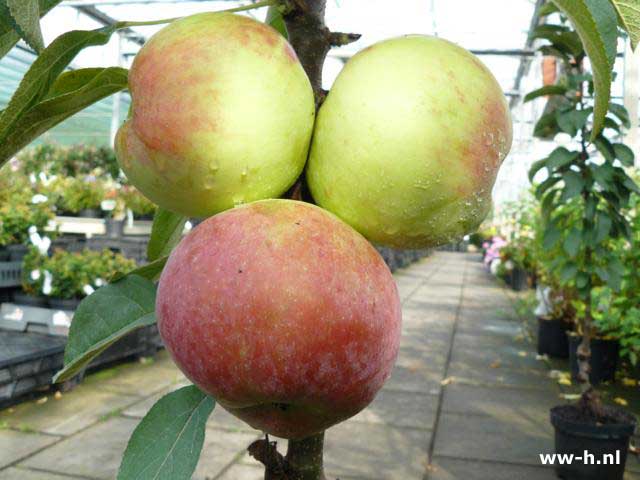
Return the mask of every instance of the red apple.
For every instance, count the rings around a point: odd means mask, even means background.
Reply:
[[[356,414],[370,403],[389,375],[396,357],[399,342],[401,319],[400,301],[392,275],[377,251],[357,232],[331,214],[311,204],[288,200],[263,200],[232,209],[208,219],[185,237],[171,255],[160,280],[156,308],[160,333],[171,356],[186,376],[227,410],[255,428],[280,437],[298,439],[317,433]]]

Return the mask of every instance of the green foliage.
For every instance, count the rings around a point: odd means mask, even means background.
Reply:
[[[24,292],[34,296],[41,296],[44,282],[44,267],[47,257],[41,254],[36,247],[31,246],[28,253],[23,259],[22,271],[21,276],[22,289]]]
[[[640,40],[640,4],[638,4],[637,0],[611,0],[618,14],[620,26],[628,33],[631,41],[632,48],[635,50]]]
[[[67,32],[56,39],[41,53],[26,73],[5,109],[0,114],[0,166],[22,148],[44,132],[85,107],[101,99],[127,87],[127,70],[117,67],[91,70],[80,87],[75,76],[68,81],[66,76],[60,76],[72,60],[83,48],[106,44],[118,26],[111,26],[96,30]]]
[[[215,400],[203,393],[194,386],[188,386],[166,395],[155,404],[136,428],[129,441],[118,474],[118,480],[187,480],[191,478],[198,462],[204,441],[206,421],[215,407]]]
[[[6,0],[0,0],[0,59],[13,48],[18,41],[20,37],[16,27],[16,22],[12,20],[12,16],[9,10],[8,3]],[[56,5],[63,0],[38,0],[39,13],[39,17],[43,16]],[[20,0],[16,1],[11,2],[20,4]]]
[[[28,229],[33,226],[40,235],[44,235],[45,229],[50,219],[54,217],[52,203],[48,198],[40,196],[34,196],[34,189],[26,177],[15,175],[8,169],[1,169],[0,174],[0,246],[27,243],[29,236]]]
[[[106,186],[104,181],[93,176],[86,176],[84,177],[59,177],[52,181],[49,187],[50,195],[54,198],[59,213],[66,213],[77,214],[83,210],[90,209],[100,210],[101,202],[106,198]]]
[[[54,252],[52,256],[42,255],[32,249],[24,260],[23,269],[23,289],[29,293],[40,294],[51,297],[65,299],[83,298],[96,289],[107,283],[108,279],[120,272],[129,272],[137,266],[135,262],[109,250],[105,250],[101,252],[88,250],[73,253],[61,250]],[[45,272],[51,276],[51,283],[49,291],[44,289],[44,282]],[[38,269],[37,279],[33,279],[30,273]],[[41,287],[36,291],[36,287]]]
[[[112,283],[102,287],[82,301],[75,313],[70,330],[64,357],[64,368],[54,376],[54,382],[61,382],[73,377],[93,359],[116,341],[137,329],[155,323],[155,305],[156,287],[154,283],[137,275],[131,274]]]
[[[139,192],[135,187],[126,184],[119,192],[119,197],[122,201],[127,209],[130,209],[135,216],[140,217],[152,216],[156,210],[156,205]]]
[[[9,14],[7,19],[11,24],[13,28],[27,44],[39,53],[44,47],[44,43],[40,26],[40,9],[38,0],[3,0],[4,4],[0,11],[7,9]]]
[[[593,126],[591,134],[592,141],[598,135],[603,128],[609,102],[612,79],[612,74],[617,46],[618,20],[615,9],[610,2],[598,0],[553,0],[563,13],[567,15],[571,21],[591,62],[593,70],[595,94],[596,96]],[[567,37],[553,39],[548,37],[553,47],[582,61],[582,51],[579,56],[573,41]]]
[[[43,173],[48,176],[58,176],[77,177],[83,175],[91,175],[116,180],[120,179],[120,169],[113,149],[105,146],[96,146],[80,144],[66,147],[45,143],[22,151],[17,157],[20,169],[25,175]]]

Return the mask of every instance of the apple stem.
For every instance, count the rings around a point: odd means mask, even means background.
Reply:
[[[265,466],[264,480],[325,480],[323,465],[324,432],[299,440],[289,440],[288,449],[286,457],[279,453],[277,449],[277,442],[269,440],[268,434],[264,439],[254,441],[248,448],[248,453]]]
[[[288,444],[288,449],[285,459],[289,475],[292,480],[325,480],[323,463],[324,431],[318,434],[301,440],[290,440]]]

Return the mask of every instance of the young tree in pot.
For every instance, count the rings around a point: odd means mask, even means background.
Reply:
[[[595,465],[577,464],[556,466],[559,476],[572,479],[622,478],[629,439],[635,427],[636,418],[620,409],[602,405],[600,398],[590,383],[591,344],[594,333],[592,302],[593,289],[605,285],[615,290],[619,290],[623,267],[610,239],[630,237],[630,225],[624,215],[632,195],[640,190],[624,169],[634,162],[633,152],[622,143],[611,143],[611,132],[619,133],[623,125],[628,126],[628,118],[623,107],[613,103],[608,105],[604,131],[598,131],[595,122],[590,120],[595,110],[589,97],[594,92],[594,79],[583,67],[586,56],[579,35],[566,25],[541,25],[533,34],[550,42],[543,50],[558,57],[564,64],[564,76],[557,85],[544,87],[529,94],[527,100],[544,95],[557,96],[560,100],[553,109],[542,116],[535,127],[536,135],[547,138],[563,133],[573,137],[575,148],[558,147],[546,158],[535,163],[530,170],[530,179],[545,168],[548,176],[536,188],[536,195],[540,201],[545,225],[544,248],[554,248],[561,240],[563,231],[568,232],[562,243],[563,255],[557,258],[555,267],[560,270],[560,280],[563,284],[574,283],[585,312],[577,318],[582,337],[577,352],[579,366],[578,379],[582,388],[582,396],[578,404],[555,407],[551,410],[551,420],[556,430],[556,452],[583,454],[587,449],[599,459],[603,453],[616,455],[621,464]],[[563,215],[559,209],[566,202],[573,202],[580,213],[580,226],[574,225],[570,216]],[[615,13],[612,8],[612,21],[615,25]],[[612,54],[608,64],[613,65]]]

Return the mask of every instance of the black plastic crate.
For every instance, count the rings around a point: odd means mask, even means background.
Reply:
[[[21,261],[13,262],[0,262],[0,288],[7,288],[19,286],[21,285],[22,263]]]
[[[62,368],[66,337],[48,335],[37,333],[0,330],[0,406],[5,406],[15,402],[22,396],[50,386],[54,375]],[[162,345],[156,325],[152,325],[137,330],[112,345],[90,363],[88,370],[96,370],[105,365],[133,357],[153,356]],[[83,370],[73,379],[60,385],[61,390],[68,390],[77,384],[85,374]]]

